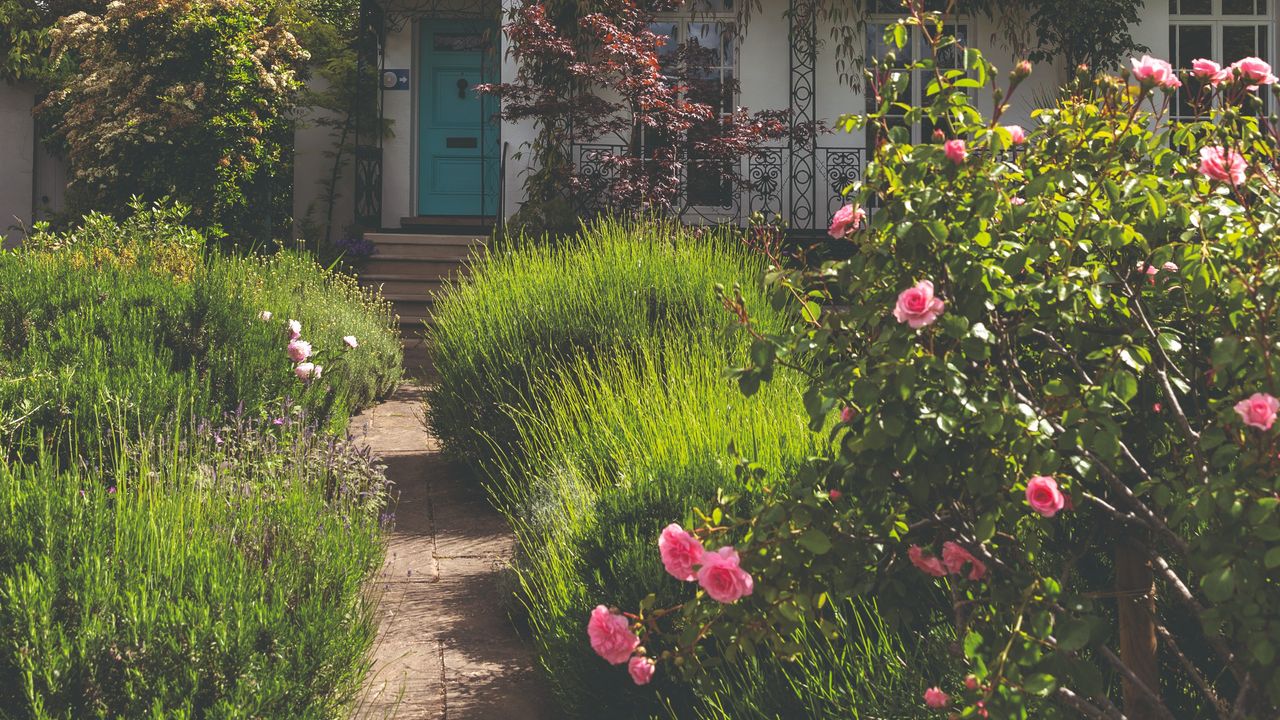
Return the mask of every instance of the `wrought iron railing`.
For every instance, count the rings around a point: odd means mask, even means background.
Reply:
[[[682,213],[683,221],[695,223],[734,223],[743,225],[757,212],[770,221],[780,220],[797,230],[818,230],[824,228],[833,214],[844,202],[844,192],[852,184],[862,178],[865,154],[864,148],[819,146],[803,150],[806,164],[812,161],[813,177],[797,182],[790,172],[792,165],[791,148],[779,146],[766,148],[744,159],[735,171],[724,195],[715,202],[704,204],[693,203],[688,195],[688,167],[696,167],[698,160],[686,161],[680,196],[674,204]],[[573,145],[574,164],[586,188],[604,188],[616,177],[618,169],[616,159],[628,151],[624,144],[584,143]],[[581,198],[584,211],[600,210],[607,203],[601,198]]]

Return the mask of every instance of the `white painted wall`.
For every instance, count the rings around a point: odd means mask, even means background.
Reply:
[[[391,120],[392,137],[384,139],[382,155],[382,224],[384,228],[399,228],[401,218],[415,215],[416,167],[416,114],[414,101],[417,96],[416,88],[418,83],[416,53],[417,22],[407,21],[387,35],[384,65],[390,69],[408,68],[410,90],[390,90],[382,92],[384,118]]]
[[[323,111],[314,110],[304,114],[295,132],[294,146],[293,201],[294,232],[296,238],[303,237],[303,227],[308,224],[322,230],[327,212],[326,200],[321,184],[331,176],[333,169],[333,158],[326,157],[325,153],[334,150],[335,140],[331,128],[317,125],[316,121],[326,116]],[[354,223],[355,167],[354,158],[349,155],[337,185],[337,196],[332,213],[330,241],[336,241],[341,238],[344,229]],[[308,82],[310,89],[320,92],[328,87],[327,80],[314,75]],[[308,236],[308,240],[317,240]]]
[[[5,237],[5,248],[10,246],[17,240],[17,227],[30,227],[32,219],[34,178],[35,123],[32,114],[35,95],[29,86],[0,83],[0,235]]]

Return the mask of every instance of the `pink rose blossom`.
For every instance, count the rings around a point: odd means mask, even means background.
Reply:
[[[1238,402],[1234,408],[1245,424],[1263,430],[1269,430],[1275,421],[1280,405],[1280,400],[1268,394],[1262,393],[1256,393],[1251,396]]]
[[[290,340],[297,340],[301,335],[301,325],[299,321],[291,319],[287,323],[286,327]]]
[[[963,164],[967,160],[968,154],[965,141],[961,139],[953,139],[945,142],[944,147],[944,151],[947,159],[957,165]]]
[[[1214,61],[1201,58],[1192,61],[1192,74],[1203,82],[1216,87],[1225,81],[1230,80],[1232,75],[1230,70],[1224,71],[1220,65]]]
[[[929,708],[936,709],[941,709],[947,707],[950,701],[949,696],[938,687],[933,687],[926,690],[924,694],[924,702]]]
[[[697,578],[693,567],[701,562],[705,551],[699,540],[676,523],[671,523],[661,532],[658,543],[663,565],[669,574],[681,581],[693,581]]]
[[[828,492],[828,496],[831,501],[837,501],[844,495],[841,491],[837,489],[832,489]]]
[[[343,341],[348,347],[353,349],[358,347],[359,344],[356,337],[352,335],[342,337]]]
[[[1026,143],[1026,134],[1024,129],[1019,125],[1009,125],[1004,128],[1009,131],[1011,138],[1011,142],[1015,145],[1020,145]]]
[[[1132,71],[1135,78],[1145,85],[1157,86],[1167,90],[1175,89],[1181,86],[1181,82],[1172,67],[1167,61],[1144,55],[1141,60],[1131,58]]]
[[[259,319],[264,322],[270,321],[273,315],[270,311],[263,310],[259,314]]]
[[[1247,57],[1237,61],[1230,66],[1231,70],[1238,74],[1239,78],[1253,89],[1260,85],[1269,85],[1277,82],[1277,77],[1273,75],[1271,65],[1257,57]]]
[[[1179,270],[1179,266],[1177,264],[1170,261],[1162,264],[1162,270],[1169,272],[1176,272]]]
[[[627,662],[640,643],[639,638],[632,632],[629,620],[620,614],[612,612],[603,605],[598,605],[592,612],[587,628],[587,632],[592,649],[602,658],[611,664],[618,665]]]
[[[928,280],[921,280],[914,286],[903,291],[899,294],[893,315],[901,323],[905,323],[914,329],[920,328],[932,324],[945,309],[945,302],[934,296],[934,287],[932,282]]]
[[[973,691],[978,689],[978,682],[976,676],[969,674],[964,678],[963,682],[966,689]]]
[[[650,658],[639,655],[635,655],[630,658],[628,665],[628,671],[635,684],[641,686],[649,684],[656,670],[656,662]]]
[[[295,339],[290,342],[287,347],[287,353],[290,359],[294,362],[302,362],[307,360],[312,354],[312,346],[307,342],[299,339]]]
[[[1053,518],[1065,506],[1065,499],[1056,482],[1051,476],[1034,476],[1027,482],[1026,497],[1028,503],[1034,511],[1047,518]]]
[[[846,406],[841,410],[840,417],[840,422],[845,424],[849,423],[854,419],[855,413],[852,407]]]
[[[966,563],[971,567],[968,576],[968,580],[979,581],[986,575],[986,566],[966,549],[954,542],[946,541],[942,549],[942,561],[950,574],[963,575],[963,570]]]
[[[732,603],[744,596],[751,595],[753,590],[753,578],[739,567],[739,555],[733,547],[725,546],[714,552],[704,553],[697,575],[698,582],[711,598],[722,603]]]
[[[307,381],[314,379],[319,379],[322,375],[323,367],[309,362],[302,362],[295,366],[294,371],[295,375],[300,379]]]
[[[928,575],[935,577],[946,577],[947,571],[940,559],[931,555],[926,555],[921,547],[917,545],[913,545],[908,548],[908,558],[918,569]]]
[[[1010,199],[1011,205],[1016,206],[1020,206],[1025,204],[1026,200],[1019,196],[1015,196]]]
[[[1237,151],[1218,146],[1200,148],[1199,152],[1201,161],[1199,168],[1201,174],[1211,179],[1226,182],[1234,186],[1244,183],[1246,178],[1246,164],[1242,155]]]
[[[863,226],[866,218],[866,212],[862,207],[855,208],[850,204],[846,204],[835,213],[831,222],[828,233],[833,239],[842,239],[850,233],[859,229]]]

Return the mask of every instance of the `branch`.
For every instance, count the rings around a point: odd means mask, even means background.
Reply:
[[[1228,709],[1223,701],[1216,693],[1208,681],[1195,665],[1181,650],[1172,634],[1165,626],[1157,624],[1156,630],[1166,648],[1172,652],[1189,675],[1201,693],[1212,705],[1220,720],[1228,720]]]
[[[1152,554],[1152,567],[1168,584],[1175,597],[1190,609],[1198,619],[1202,619],[1205,611],[1203,605],[1199,602],[1164,558],[1157,554]],[[1238,667],[1235,654],[1220,635],[1200,623],[1208,643],[1228,666],[1237,680],[1242,682],[1248,676]]]
[[[1165,720],[1176,720],[1172,714],[1165,705],[1162,699],[1153,689],[1149,687],[1106,645],[1101,645],[1100,650],[1104,658],[1129,681],[1131,685],[1139,690],[1144,697],[1150,702],[1157,715]]]
[[[1105,707],[1100,708],[1086,701],[1067,687],[1059,687],[1053,694],[1058,700],[1074,709],[1083,715],[1094,720],[1127,720],[1125,716],[1108,700],[1104,697],[1100,698]]]

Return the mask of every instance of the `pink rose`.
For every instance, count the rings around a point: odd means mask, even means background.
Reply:
[[[650,658],[639,655],[635,655],[630,658],[628,665],[628,671],[635,684],[641,686],[649,684],[656,670],[656,662]]]
[[[695,581],[696,577],[694,566],[701,562],[705,551],[699,540],[676,523],[672,523],[661,531],[658,543],[663,565],[669,574],[681,581]]]
[[[968,154],[965,141],[961,139],[953,139],[945,142],[944,147],[945,154],[948,160],[958,165],[963,163],[967,160]]]
[[[601,657],[612,665],[620,665],[628,660],[641,641],[632,631],[628,620],[620,614],[611,612],[603,605],[598,605],[592,612],[587,628],[588,635],[592,649]]]
[[[928,280],[921,280],[914,286],[902,291],[899,295],[893,313],[895,318],[901,323],[905,323],[916,329],[932,324],[945,308],[945,303],[940,299],[934,296],[934,287],[932,282]]]
[[[931,555],[926,555],[921,547],[917,545],[913,545],[908,548],[908,558],[918,569],[928,575],[935,577],[946,577],[947,571],[940,559]]]
[[[291,319],[287,323],[286,327],[290,340],[297,340],[301,335],[301,325],[299,321]]]
[[[1065,499],[1054,479],[1048,476],[1034,476],[1027,483],[1026,495],[1027,501],[1033,510],[1047,518],[1051,518],[1061,511],[1065,504]]]
[[[353,349],[358,347],[359,344],[356,337],[352,335],[342,337],[343,341],[348,347]]]
[[[1004,128],[1009,131],[1013,145],[1020,145],[1025,143],[1026,139],[1026,134],[1024,129],[1019,125],[1009,125]]]
[[[1020,206],[1025,204],[1026,200],[1019,196],[1015,196],[1009,200],[1012,206]]]
[[[701,560],[701,565],[697,573],[698,582],[711,598],[722,603],[732,603],[744,596],[751,595],[753,590],[753,579],[749,574],[740,568],[738,555],[735,549],[729,546],[725,546],[714,552],[706,552]]]
[[[312,354],[312,346],[308,342],[298,339],[290,341],[287,347],[287,353],[290,359],[294,362],[302,362],[307,360]]]
[[[950,701],[949,696],[938,687],[933,687],[926,690],[924,694],[924,702],[929,708],[938,709],[947,707]]]
[[[1219,146],[1203,147],[1199,152],[1201,161],[1199,168],[1201,174],[1211,179],[1226,182],[1234,186],[1244,183],[1246,176],[1246,164],[1244,158],[1239,152]]]
[[[836,489],[831,489],[828,493],[828,497],[832,502],[837,501],[844,495],[840,490]]]
[[[322,375],[323,370],[322,366],[307,362],[302,362],[295,366],[294,371],[295,375],[300,379],[306,381],[314,379],[319,379]]]
[[[1169,272],[1176,272],[1179,270],[1179,266],[1177,264],[1170,261],[1162,264],[1162,270]]]
[[[840,422],[845,424],[849,423],[854,419],[855,413],[852,407],[846,406],[841,410],[840,417]]]
[[[865,222],[866,212],[862,207],[855,208],[850,204],[846,204],[835,213],[831,222],[828,233],[833,239],[842,239],[850,233],[861,228]]]
[[[1144,55],[1141,60],[1131,58],[1132,71],[1135,78],[1145,85],[1156,86],[1169,90],[1180,87],[1181,83],[1171,65],[1167,61]]]
[[[1197,59],[1192,61],[1192,74],[1203,82],[1215,87],[1219,85],[1223,82],[1231,78],[1231,70],[1224,71],[1218,63],[1207,59]]]
[[[971,673],[964,678],[963,682],[966,689],[973,691],[978,689],[978,682],[976,676]]]
[[[950,574],[963,575],[963,570],[966,564],[970,565],[969,580],[980,581],[986,574],[986,566],[966,549],[954,542],[946,541],[942,549],[942,561]]]
[[[1251,396],[1238,402],[1234,408],[1245,424],[1265,431],[1271,428],[1280,409],[1280,400],[1268,394],[1262,393],[1256,393]]]
[[[259,313],[259,319],[264,322],[270,321],[273,315],[270,311],[265,310]]]
[[[1247,57],[1233,63],[1230,69],[1236,72],[1242,81],[1249,85],[1251,89],[1256,89],[1257,86],[1273,84],[1277,81],[1277,77],[1273,75],[1271,65],[1257,57]]]

